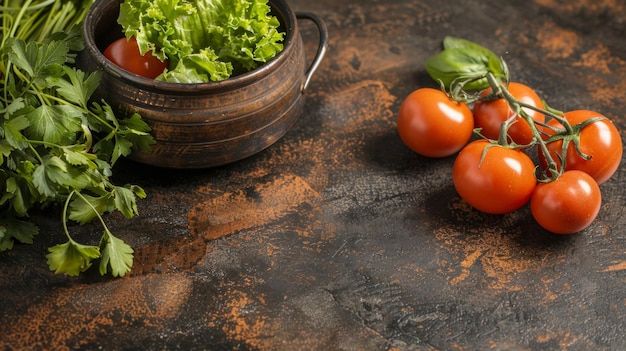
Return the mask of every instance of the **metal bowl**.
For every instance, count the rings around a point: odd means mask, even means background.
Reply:
[[[328,43],[328,36],[325,24],[319,17],[310,13],[294,13],[284,0],[273,0],[269,2],[272,12],[279,20],[285,34],[283,51],[270,61],[250,72],[217,82],[186,84],[161,82],[139,76],[122,69],[105,58],[102,52],[112,42],[122,36],[122,31],[117,22],[121,0],[99,0],[92,6],[84,21],[84,33],[86,48],[77,59],[78,67],[88,72],[99,70],[103,72],[100,86],[94,94],[94,98],[106,100],[117,113],[124,115],[136,112],[150,125],[156,143],[150,152],[135,152],[129,157],[139,162],[161,167],[180,169],[192,169],[213,167],[235,162],[252,155],[268,147],[280,139],[292,126],[302,112],[307,85],[325,53]],[[311,63],[307,65],[302,38],[298,29],[298,20],[311,20],[319,29],[319,44],[316,54]]]

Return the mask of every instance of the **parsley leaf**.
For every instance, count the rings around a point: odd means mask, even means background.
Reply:
[[[0,252],[11,249],[13,246],[13,239],[17,240],[22,243],[32,243],[35,235],[37,235],[39,231],[38,227],[32,223],[14,218],[4,218],[0,220]]]
[[[35,139],[50,143],[59,144],[67,144],[72,143],[75,139],[77,132],[82,131],[81,125],[82,121],[82,112],[75,107],[70,105],[41,105],[29,113],[26,117],[31,121],[30,126],[26,131],[26,135],[31,139]]]
[[[23,40],[13,38],[8,41],[9,45],[9,57],[18,69],[20,69],[27,73],[34,82],[38,84],[44,84],[47,77],[59,75],[63,70],[63,66],[66,61],[66,56],[69,51],[68,46],[62,41],[54,41],[46,43],[26,42]]]
[[[0,123],[0,251],[11,249],[15,242],[32,243],[39,228],[28,219],[31,210],[62,202],[62,224],[68,242],[51,247],[46,257],[50,269],[56,273],[77,275],[89,268],[94,260],[100,259],[100,272],[121,277],[131,269],[133,260],[133,249],[109,231],[103,217],[106,213],[117,211],[129,218],[138,215],[137,198],[145,198],[145,190],[135,185],[116,186],[111,181],[113,163],[136,150],[148,150],[154,142],[148,125],[136,114],[118,117],[107,101],[94,101],[92,94],[100,84],[101,72],[86,73],[74,67],[77,52],[84,49],[80,23],[95,0],[73,0],[63,3],[63,10],[57,7],[58,1],[22,2],[22,9],[17,4],[3,8],[0,25],[3,29],[0,42]],[[98,246],[81,244],[73,239],[68,230],[67,221],[84,224],[97,219],[104,229]]]
[[[64,98],[68,101],[84,108],[88,107],[89,99],[98,86],[102,74],[98,71],[86,76],[84,72],[72,67],[64,66],[64,72],[68,79],[56,76],[51,77],[47,80],[51,85],[57,87],[56,91],[58,95]]]
[[[110,231],[105,230],[100,246],[102,251],[102,255],[99,268],[100,273],[103,275],[107,273],[109,266],[111,270],[111,273],[114,277],[123,276],[131,270],[133,263],[133,249],[122,240],[112,235]]]
[[[70,239],[66,243],[57,245],[49,248],[49,252],[46,256],[49,267],[56,273],[64,273],[71,276],[76,276],[85,271],[91,266],[92,260],[100,257],[100,252],[99,247],[80,244]]]
[[[89,222],[98,216],[108,211],[111,205],[111,195],[107,194],[102,196],[94,196],[83,194],[82,196],[78,197],[71,201],[70,206],[69,218],[81,224],[84,224]]]

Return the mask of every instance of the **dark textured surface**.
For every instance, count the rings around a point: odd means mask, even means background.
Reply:
[[[366,1],[290,0],[293,10],[314,12],[326,20],[330,35],[329,52],[309,86],[305,111],[293,129],[273,147],[235,164],[209,170],[166,171],[126,161],[116,166],[116,183],[140,183],[150,196],[139,203],[140,217],[128,221],[116,215],[106,217],[112,231],[136,249],[133,273],[121,279],[100,278],[95,270],[75,279],[51,274],[45,264],[46,247],[64,240],[58,214],[36,216],[43,232],[34,245],[20,245],[0,256],[0,347],[7,349],[55,350],[70,349],[133,350],[137,349],[238,350],[626,350],[626,301],[625,166],[601,187],[605,201],[594,224],[579,235],[560,237],[542,231],[533,221],[527,208],[506,216],[486,216],[471,209],[458,198],[451,184],[452,158],[433,160],[419,157],[404,147],[395,131],[396,113],[403,98],[416,87],[435,86],[422,69],[425,59],[438,52],[444,35],[454,35],[476,41],[505,56],[515,79],[532,86],[556,109],[593,109],[611,117],[621,130],[626,127],[623,105],[626,98],[625,8],[622,1],[518,1],[404,0]],[[71,229],[82,242],[96,237],[100,230],[95,224]],[[315,27],[302,23],[308,57],[316,50]]]

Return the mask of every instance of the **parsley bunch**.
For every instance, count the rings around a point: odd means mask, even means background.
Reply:
[[[110,273],[114,276],[122,276],[131,270],[133,259],[133,249],[121,239],[114,236],[103,221],[103,214],[117,210],[129,219],[138,214],[136,199],[146,197],[144,190],[136,185],[119,186],[111,183],[112,167],[119,158],[128,155],[134,149],[148,150],[153,142],[148,125],[136,114],[122,118],[116,117],[110,106],[104,101],[92,101],[91,96],[99,84],[100,72],[88,74],[74,67],[75,56],[84,46],[80,25],[93,0],[1,0],[0,31],[0,149],[0,251],[12,249],[14,242],[31,243],[40,229],[29,219],[29,210],[61,204],[62,222],[67,242],[49,248],[47,259],[50,270],[74,276],[88,269],[98,258],[100,275]],[[82,224],[98,219],[104,230],[98,245],[83,245],[72,238],[67,224],[70,220]]]

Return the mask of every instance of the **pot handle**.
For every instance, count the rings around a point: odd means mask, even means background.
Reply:
[[[325,22],[318,16],[312,13],[304,12],[300,12],[296,13],[296,19],[302,19],[311,20],[317,26],[319,33],[319,43],[318,48],[316,54],[309,67],[305,73],[305,80],[302,86],[302,92],[304,93],[311,79],[313,74],[316,70],[324,57],[327,49],[329,40],[327,28]]]

